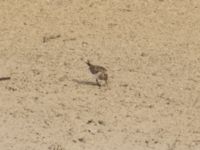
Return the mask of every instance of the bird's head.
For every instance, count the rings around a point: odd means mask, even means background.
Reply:
[[[91,66],[91,64],[89,60],[87,60],[86,63],[88,66]]]

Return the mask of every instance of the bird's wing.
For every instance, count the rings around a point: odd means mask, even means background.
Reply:
[[[96,66],[96,70],[100,71],[100,72],[104,71],[103,72],[107,71],[107,69],[101,66]]]

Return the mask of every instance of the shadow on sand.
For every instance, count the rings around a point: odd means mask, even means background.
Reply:
[[[98,86],[95,82],[86,81],[74,79],[72,81],[77,83],[80,84],[85,85]]]

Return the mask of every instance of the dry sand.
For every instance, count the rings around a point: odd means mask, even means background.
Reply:
[[[200,0],[195,0],[0,0],[0,77],[10,76],[11,80],[0,81],[0,150],[6,150],[130,150],[200,150],[200,88],[199,84],[200,78]],[[105,66],[109,71],[109,85],[100,89],[92,83],[96,82],[90,74],[84,61],[88,59],[95,64]]]

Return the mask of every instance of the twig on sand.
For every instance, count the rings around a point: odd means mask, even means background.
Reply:
[[[0,77],[0,81],[6,80],[10,80],[12,78],[10,77]]]
[[[58,35],[44,36],[43,39],[43,43],[48,42],[50,40],[60,38],[61,36],[59,33]]]

